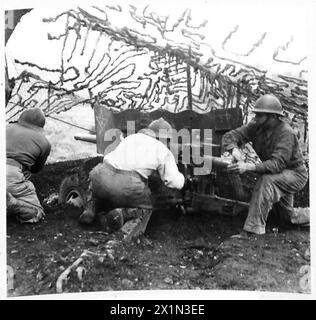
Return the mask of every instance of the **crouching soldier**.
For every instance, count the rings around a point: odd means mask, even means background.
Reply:
[[[256,184],[251,199],[248,214],[240,237],[247,237],[252,234],[265,234],[266,221],[270,210],[274,209],[282,220],[291,223],[304,222],[302,223],[310,222],[299,218],[293,207],[293,195],[304,187],[308,179],[308,175],[297,138],[295,133],[288,123],[283,120],[283,109],[280,102],[275,96],[266,94],[260,97],[256,102],[254,107],[255,117],[249,124],[226,133],[223,137],[223,146],[226,151],[230,151],[236,160],[236,163],[229,165],[228,170],[232,172],[236,172],[241,174],[247,171],[254,171],[261,175]],[[254,149],[262,161],[262,163],[256,164],[251,164],[241,161],[241,154],[238,147],[250,141]]]
[[[150,216],[153,206],[150,190],[148,186],[148,177],[153,173],[157,171],[165,186],[180,190],[190,182],[185,183],[185,178],[178,170],[174,156],[165,144],[157,139],[170,139],[172,136],[172,128],[170,124],[162,118],[161,118],[150,123],[148,127],[141,130],[135,134],[131,134],[121,141],[115,150],[105,155],[103,163],[97,165],[90,173],[90,182],[86,207],[79,219],[80,223],[90,224],[95,220],[96,211],[102,210],[99,206],[107,211],[106,217],[109,219],[105,224],[113,231],[119,229],[123,223],[122,210],[117,208],[141,208],[144,215]]]
[[[43,112],[38,108],[33,108],[27,110],[22,113],[17,123],[7,125],[6,130],[6,176],[7,214],[16,216],[16,219],[22,223],[35,223],[44,218],[44,212],[37,196],[35,188],[33,184],[29,179],[32,173],[36,173],[40,171],[44,165],[51,149],[51,145],[44,135],[43,130],[45,123],[45,117]]]

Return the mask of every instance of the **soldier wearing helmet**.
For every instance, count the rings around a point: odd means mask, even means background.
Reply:
[[[294,223],[299,220],[293,206],[293,195],[304,187],[308,179],[308,175],[297,138],[295,133],[288,123],[283,120],[284,112],[281,104],[278,98],[270,94],[267,94],[260,97],[255,103],[254,109],[255,117],[250,123],[241,127],[226,133],[223,137],[222,141],[224,150],[231,152],[235,160],[234,163],[228,166],[228,171],[242,174],[247,171],[254,171],[261,175],[256,184],[251,199],[247,218],[244,225],[241,237],[247,237],[252,234],[265,234],[266,220],[271,209],[278,213],[280,219],[289,223]],[[251,142],[254,149],[258,155],[262,162],[257,164],[251,164],[243,161],[239,147],[248,142]]]
[[[140,208],[151,211],[152,207],[151,193],[147,183],[148,177],[153,173],[157,171],[165,186],[179,190],[183,188],[185,183],[185,178],[178,170],[174,156],[164,143],[157,139],[169,139],[172,135],[172,128],[170,124],[162,118],[152,122],[145,128],[134,134],[129,135],[120,142],[116,149],[105,155],[103,163],[96,166],[90,173],[90,182],[87,205],[79,220],[83,224],[91,224],[94,220],[97,212],[101,210],[98,203],[106,212],[104,225],[110,226],[114,226],[114,229],[119,229],[122,225],[123,221],[122,216],[122,210],[115,208]]]
[[[37,108],[32,108],[23,111],[17,123],[8,124],[6,128],[6,181],[7,211],[9,215],[14,216],[20,223],[35,223],[43,219],[45,215],[43,209],[37,196],[35,188],[33,184],[29,179],[32,173],[37,173],[43,168],[51,149],[51,145],[45,136],[43,128],[45,124],[45,116],[41,109]]]

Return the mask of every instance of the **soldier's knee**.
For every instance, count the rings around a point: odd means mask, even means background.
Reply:
[[[263,188],[271,186],[273,184],[273,180],[271,176],[272,175],[262,175],[259,179],[257,183],[258,187]]]
[[[271,176],[272,175],[262,175],[257,182],[256,186],[255,187],[255,193],[260,195],[261,198],[268,198],[273,194],[275,189],[273,180]]]
[[[274,180],[273,179],[272,175],[268,174],[265,174],[264,176],[263,174],[261,178],[263,183],[270,183]]]

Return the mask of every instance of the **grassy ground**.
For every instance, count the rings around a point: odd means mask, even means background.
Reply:
[[[78,212],[54,208],[47,215],[46,220],[39,224],[22,226],[11,220],[8,225],[7,243],[8,249],[7,259],[14,272],[14,289],[8,292],[8,296],[34,295],[56,293],[57,278],[73,263],[80,257],[85,249],[102,255],[88,258],[77,268],[72,271],[67,282],[63,284],[63,292],[88,292],[101,291],[182,289],[201,290],[209,289],[232,290],[247,290],[304,293],[311,292],[302,272],[302,267],[309,271],[309,230],[293,230],[273,232],[274,225],[269,225],[267,235],[249,240],[230,239],[230,236],[239,232],[244,221],[239,218],[223,217],[217,213],[201,212],[180,216],[174,212],[155,212],[150,221],[146,233],[137,240],[120,245],[113,253],[113,259],[102,257],[106,250],[110,238],[100,232],[94,227],[84,228],[77,223]],[[80,270],[84,271],[83,279],[78,278]]]
[[[310,291],[308,283],[308,271],[310,267],[310,229],[283,229],[272,218],[268,224],[266,235],[249,240],[231,239],[232,235],[239,233],[243,226],[244,214],[236,217],[224,216],[217,212],[196,212],[183,215],[174,210],[164,212],[156,211],[151,218],[145,234],[137,240],[120,245],[113,253],[114,259],[93,256],[72,271],[68,282],[63,285],[63,292],[116,291],[125,290],[190,289],[255,290],[285,292],[306,293]],[[82,209],[64,205],[45,205],[44,198],[59,191],[60,181],[71,173],[79,172],[80,167],[86,175],[93,164],[90,160],[84,164],[83,160],[60,162],[45,166],[42,172],[32,178],[45,209],[46,220],[36,225],[20,225],[13,219],[8,219],[7,230],[7,262],[14,270],[14,288],[8,291],[8,296],[34,295],[56,293],[57,278],[73,263],[78,259],[84,250],[104,254],[111,237],[101,232],[98,225],[83,227],[77,222]],[[86,271],[82,280],[77,277],[80,270]],[[299,206],[306,206],[303,201]],[[299,197],[303,200],[309,197]]]

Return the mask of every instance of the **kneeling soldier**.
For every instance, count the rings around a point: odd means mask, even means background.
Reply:
[[[17,123],[7,125],[6,130],[6,177],[7,183],[6,187],[7,201],[7,210],[8,214],[12,214],[22,223],[35,223],[44,218],[44,212],[36,193],[35,187],[29,179],[32,173],[36,173],[40,171],[44,165],[51,149],[51,145],[44,135],[43,130],[45,123],[45,117],[43,112],[38,108],[33,108],[27,110],[22,113]]]
[[[123,222],[122,211],[127,211],[114,208],[140,208],[143,214],[151,214],[153,207],[151,192],[148,186],[148,177],[153,173],[157,171],[165,186],[180,190],[186,185],[184,176],[179,171],[174,156],[168,148],[158,138],[170,139],[172,136],[172,128],[170,124],[162,118],[161,118],[150,123],[148,127],[128,136],[120,142],[116,149],[105,156],[103,162],[95,167],[90,173],[90,181],[87,204],[85,209],[79,219],[80,223],[91,224],[94,220],[99,203],[101,208],[109,213],[107,216],[111,221],[106,225],[112,225],[114,229],[119,229]]]
[[[223,137],[223,146],[225,150],[231,152],[237,162],[228,166],[228,170],[232,172],[236,172],[241,174],[247,171],[252,171],[262,174],[257,182],[252,195],[249,208],[248,215],[243,228],[244,231],[241,236],[248,236],[249,234],[265,234],[266,221],[270,210],[274,207],[283,220],[290,223],[305,222],[309,222],[298,218],[293,206],[293,198],[294,194],[302,189],[306,184],[308,177],[307,171],[296,135],[290,125],[283,120],[284,113],[280,101],[273,95],[266,94],[260,97],[256,102],[254,107],[255,117],[250,123],[227,133]],[[256,164],[251,164],[241,161],[241,154],[238,147],[250,141],[254,149],[262,161],[262,163]]]

